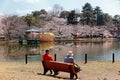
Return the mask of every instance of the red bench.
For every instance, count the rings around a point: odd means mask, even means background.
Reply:
[[[76,79],[78,78],[77,73],[79,73],[75,71],[74,65],[70,63],[66,63],[57,61],[42,61],[43,66],[44,70],[44,74],[43,72],[44,76],[48,71],[52,69],[53,70],[59,71],[66,72],[70,73],[70,79],[73,79],[75,75]]]

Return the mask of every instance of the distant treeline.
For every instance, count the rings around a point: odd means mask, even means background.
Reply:
[[[98,6],[97,6],[94,8],[92,7],[90,3],[86,3],[82,8],[82,10],[80,13],[79,11],[75,9],[76,10],[67,11],[63,9],[63,7],[58,4],[55,4],[53,7],[52,11],[48,12],[44,9],[42,9],[39,11],[33,11],[32,13],[22,16],[15,16],[17,15],[10,16],[3,18],[2,23],[4,25],[2,29],[4,30],[4,33],[3,34],[11,40],[12,39],[14,39],[20,37],[24,37],[25,35],[25,30],[32,28],[37,28],[37,29],[41,28],[45,28],[44,27],[49,20],[49,23],[52,19],[52,17],[55,17],[66,20],[66,24],[69,25],[69,24],[74,25],[75,25],[79,24],[85,26],[83,25],[88,25],[92,27],[93,26],[107,26],[109,30],[110,29],[115,29],[119,30],[120,28],[120,15],[116,15],[113,17],[108,14],[109,13],[104,13],[100,7]],[[56,24],[54,23],[50,23],[53,24],[53,28]],[[49,30],[52,31],[52,29]],[[61,32],[59,31],[58,31],[59,33]]]

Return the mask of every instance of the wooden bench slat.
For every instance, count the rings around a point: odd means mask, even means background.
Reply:
[[[69,66],[74,66],[72,64],[68,64],[69,63],[53,62],[52,61],[48,63],[45,63],[45,65],[47,68],[54,69],[54,70],[64,71],[64,72],[71,72],[69,71]],[[74,67],[71,67],[72,69],[74,69]],[[70,65],[68,66],[68,65]],[[61,65],[62,64],[62,65]]]

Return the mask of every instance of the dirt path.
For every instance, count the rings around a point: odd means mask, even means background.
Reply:
[[[55,77],[55,76],[46,75],[42,75],[43,71],[42,64],[38,62],[31,62],[27,64],[20,62],[0,62],[0,80],[69,80],[69,73],[61,72],[60,73],[60,74]],[[78,63],[80,66],[82,70],[79,74],[78,72],[79,79],[77,80],[120,80],[120,61],[114,62],[116,63],[108,62],[95,62],[91,61],[93,62],[87,62],[89,63],[85,64],[82,62],[78,62]]]

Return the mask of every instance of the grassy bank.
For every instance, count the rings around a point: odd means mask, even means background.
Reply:
[[[69,78],[69,73],[61,72],[60,73],[60,74],[56,76],[57,77],[46,75],[48,76],[42,75],[43,71],[43,68],[41,62],[32,62],[27,64],[20,62],[0,62],[0,80],[49,80],[47,79],[52,80],[62,80],[66,79],[68,80]],[[79,74],[78,72],[79,80],[119,80],[120,78],[120,72],[119,74],[120,68],[120,61],[114,62],[116,63],[108,62],[100,62],[92,61],[85,64],[82,62],[78,62],[78,63],[80,66],[82,70]]]

